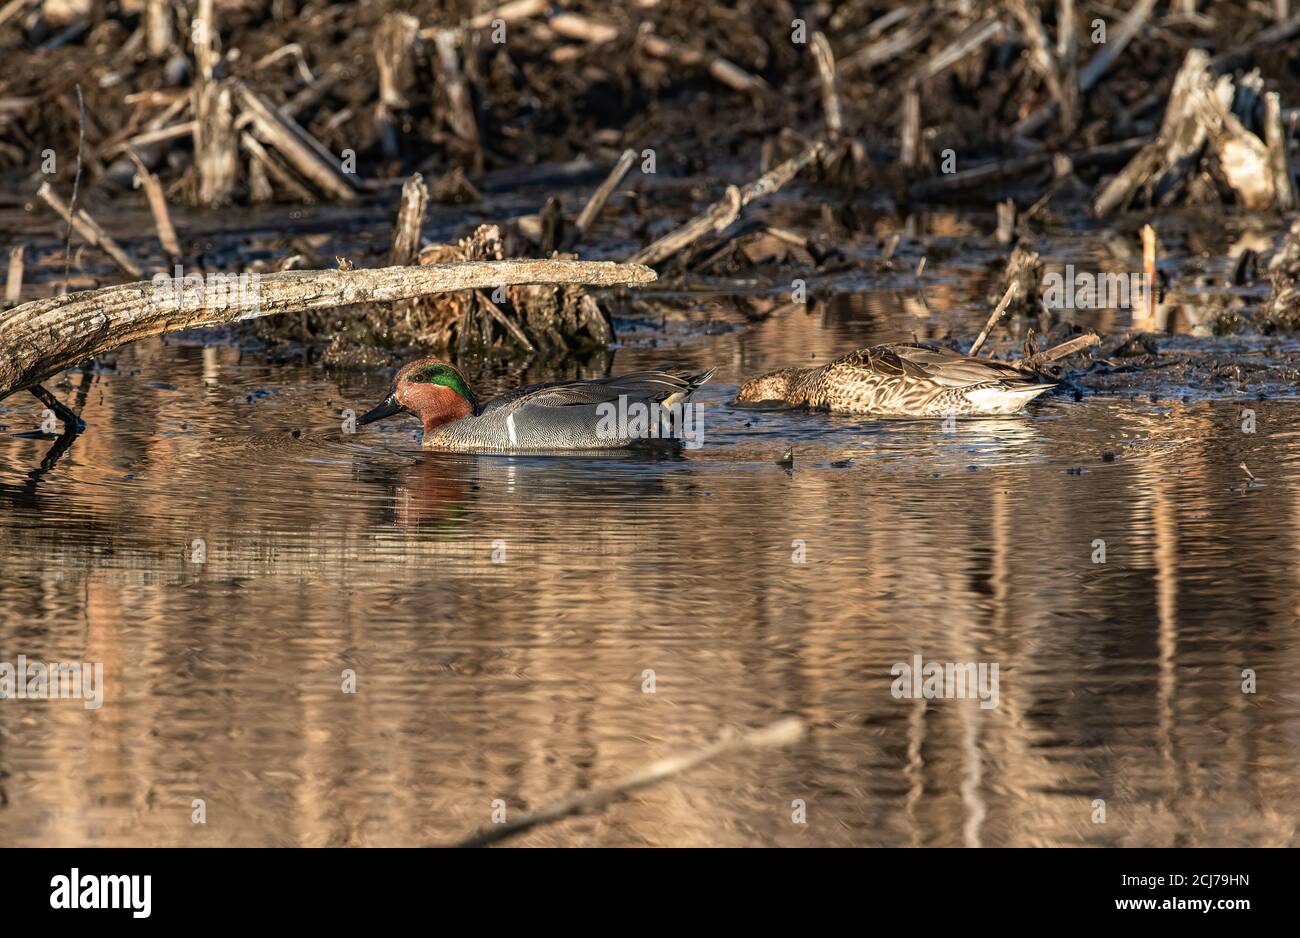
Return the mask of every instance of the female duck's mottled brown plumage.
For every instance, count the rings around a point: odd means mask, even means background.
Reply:
[[[738,403],[773,401],[842,413],[898,417],[934,417],[1000,415],[1018,412],[1031,399],[1055,386],[1004,363],[966,356],[943,349],[913,344],[893,344],[860,349],[818,368],[786,368],[750,380],[738,391]]]

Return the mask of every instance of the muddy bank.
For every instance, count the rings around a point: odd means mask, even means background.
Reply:
[[[1033,4],[938,0],[901,5],[863,0],[827,10],[756,1],[724,9],[669,0],[620,4],[297,4],[200,0],[190,6],[145,0],[114,5],[68,0],[8,8],[0,39],[16,67],[0,88],[0,165],[29,222],[10,234],[9,302],[176,269],[253,273],[509,258],[578,257],[641,261],[659,269],[663,290],[737,294],[752,321],[885,281],[918,292],[966,273],[986,285],[990,310],[1013,279],[1022,284],[993,337],[1092,328],[1107,336],[1131,332],[1253,336],[1292,333],[1300,319],[1294,284],[1300,250],[1281,218],[1296,203],[1291,155],[1299,89],[1292,68],[1300,19],[1234,3]],[[590,355],[619,341],[619,322],[656,314],[663,293],[640,298],[576,286],[468,291],[436,299],[284,315],[243,329],[278,355],[307,355],[345,366],[391,363],[418,350],[523,363]],[[1141,309],[1131,296],[1107,317],[1054,298],[1043,280],[1061,271],[1052,243],[1102,215],[1107,250],[1073,262],[1087,276],[1144,277]],[[1215,256],[1171,212],[1191,209],[1210,227],[1247,212],[1253,229]],[[224,229],[217,208],[260,212],[261,229]],[[960,205],[946,233],[918,219]],[[69,224],[76,252],[58,250]],[[968,344],[974,333],[930,338]],[[1207,356],[1237,356],[1225,345]]]
[[[110,4],[80,0],[51,0],[11,12],[0,33],[7,60],[0,156],[11,177],[39,178],[43,149],[74,153],[80,136],[75,84],[81,83],[86,102],[86,172],[95,184],[129,186],[131,169],[117,148],[130,141],[173,190],[196,189],[198,170],[184,122],[196,119],[191,98],[205,81],[238,81],[301,127],[332,154],[355,153],[357,183],[461,169],[468,175],[568,160],[612,160],[626,148],[655,148],[661,173],[690,177],[736,159],[755,165],[783,132],[808,135],[824,124],[855,143],[849,181],[881,184],[896,159],[905,169],[938,168],[945,149],[954,148],[961,170],[984,159],[1025,155],[1037,148],[1079,152],[1155,132],[1179,67],[1190,49],[1204,49],[1219,72],[1258,73],[1258,83],[1295,107],[1300,90],[1287,55],[1300,20],[1271,20],[1264,8],[1221,0],[1190,5],[1140,0],[1125,9],[1102,3],[1032,4],[942,0],[904,4],[874,0],[840,4],[832,11],[773,0],[749,0],[726,7],[675,0],[605,4],[582,2],[344,4],[215,0],[188,5],[142,0]],[[817,34],[824,35],[838,93],[831,114],[819,80]],[[248,167],[259,159],[242,150],[231,197],[257,195]],[[269,191],[291,202],[302,194],[274,172]],[[909,113],[919,104],[919,140],[903,139]],[[467,197],[472,191],[453,185],[448,197]],[[165,139],[136,141],[148,132]]]

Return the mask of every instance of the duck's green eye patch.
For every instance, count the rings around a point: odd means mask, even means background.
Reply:
[[[446,365],[429,365],[415,371],[409,376],[408,380],[414,383],[438,384],[450,388],[473,403],[474,398],[470,390],[456,370]]]

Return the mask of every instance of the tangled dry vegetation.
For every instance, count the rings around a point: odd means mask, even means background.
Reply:
[[[901,213],[923,203],[999,203],[997,240],[1008,248],[1031,239],[1044,208],[1102,215],[1179,206],[1233,206],[1260,213],[1291,211],[1296,199],[1289,152],[1297,114],[1296,42],[1300,18],[1285,1],[1135,0],[1123,7],[1085,0],[854,0],[839,4],[749,0],[727,5],[680,0],[455,2],[345,4],[311,0],[12,0],[0,6],[0,44],[8,62],[0,86],[0,165],[17,192],[34,193],[133,278],[143,267],[79,206],[64,173],[49,186],[42,155],[80,153],[82,192],[117,193],[144,186],[167,257],[193,261],[168,218],[167,205],[383,201],[403,188],[391,249],[345,263],[435,263],[455,259],[574,256],[593,247],[596,216],[645,246],[626,257],[670,274],[750,269],[830,271],[847,263],[835,245],[871,233],[856,213],[867,199]],[[607,343],[613,336],[609,315],[578,285],[485,291],[370,308],[359,319],[325,311],[260,326],[266,336],[324,341],[341,360],[355,347],[418,343],[461,351],[480,346],[545,353]],[[577,212],[553,199],[525,218],[505,218],[453,244],[426,244],[421,231],[429,202],[475,203],[485,180],[524,180],[543,167],[560,175],[614,167]],[[703,209],[684,225],[659,216],[629,174],[648,157],[661,177],[703,178]],[[750,207],[797,180],[818,186],[822,225],[803,233],[773,225]],[[1248,320],[1267,329],[1292,328],[1299,315],[1288,262],[1265,259],[1274,293]],[[22,252],[11,265],[11,298],[21,293]],[[302,261],[288,253],[266,266],[286,270]],[[1026,283],[1011,314],[1033,303]]]

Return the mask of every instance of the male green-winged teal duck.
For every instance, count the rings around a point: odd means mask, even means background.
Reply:
[[[637,412],[677,416],[683,411],[673,410],[711,377],[713,371],[690,375],[659,371],[646,371],[607,378],[532,385],[507,392],[482,406],[457,368],[435,359],[423,359],[406,364],[397,374],[393,389],[383,402],[356,420],[360,426],[400,413],[414,414],[423,422],[423,448],[443,451],[496,453],[623,449],[675,435],[654,420],[616,419]]]
[[[751,379],[741,387],[736,401],[746,403],[773,401],[842,413],[898,417],[934,417],[1004,415],[1020,411],[1029,400],[1056,386],[1006,364],[924,345],[899,343],[860,349],[818,368],[788,368]]]

